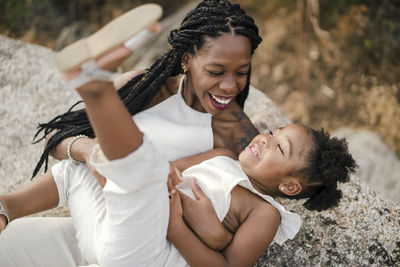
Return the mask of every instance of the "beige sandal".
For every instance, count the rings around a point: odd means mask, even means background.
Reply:
[[[61,72],[65,72],[77,70],[81,68],[82,64],[88,61],[93,60],[103,55],[107,52],[120,45],[124,45],[132,51],[142,44],[151,34],[147,29],[149,27],[160,19],[162,12],[161,6],[154,4],[145,4],[131,10],[115,19],[110,22],[100,30],[88,37],[80,40],[68,46],[58,53],[56,54],[55,61],[56,66]]]
[[[6,226],[9,224],[10,220],[8,214],[8,213],[3,206],[1,200],[0,202],[0,215],[1,215],[5,216],[6,220]]]

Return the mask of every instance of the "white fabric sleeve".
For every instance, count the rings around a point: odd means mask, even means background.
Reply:
[[[163,154],[159,153],[145,135],[142,145],[135,151],[123,158],[110,161],[106,159],[99,146],[94,147],[91,157],[91,163],[107,180],[103,190],[106,203],[106,214],[100,232],[97,253],[100,266],[163,266],[157,262],[168,256],[164,253],[169,245],[166,237],[169,218],[169,204],[167,184],[169,165]]]
[[[169,165],[167,160],[163,154],[159,152],[149,140],[146,135],[143,136],[143,142],[135,151],[123,158],[110,161],[106,158],[98,144],[94,146],[91,156],[90,162],[100,174],[107,178],[107,181],[103,191],[114,191],[124,193],[134,191],[146,186],[156,183],[162,183],[166,185],[169,171]],[[152,175],[152,171],[163,172],[168,175]],[[144,174],[144,178],[139,178]]]
[[[52,166],[51,171],[58,190],[59,200],[58,207],[62,207],[67,205],[68,194],[70,177],[70,172],[73,164],[71,160],[63,160]]]

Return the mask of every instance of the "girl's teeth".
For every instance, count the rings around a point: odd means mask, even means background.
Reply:
[[[232,99],[233,98],[219,98],[211,94],[212,97],[217,103],[225,105],[229,103]]]
[[[258,154],[254,146],[252,147],[251,148],[252,152],[257,156],[258,156]]]

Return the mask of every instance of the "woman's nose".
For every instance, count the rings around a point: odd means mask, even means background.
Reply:
[[[219,82],[219,88],[224,91],[228,94],[237,94],[237,89],[238,87],[236,82],[234,78],[232,77],[226,77],[226,78]]]

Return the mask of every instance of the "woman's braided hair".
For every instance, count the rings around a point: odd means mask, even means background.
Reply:
[[[132,115],[144,110],[169,77],[178,75],[183,72],[181,68],[181,58],[185,51],[193,54],[205,44],[207,38],[217,38],[222,35],[228,33],[245,36],[249,39],[251,46],[251,55],[262,40],[258,33],[258,29],[251,17],[245,14],[244,10],[240,8],[240,4],[233,4],[226,0],[203,0],[196,8],[189,12],[183,20],[179,28],[171,31],[168,37],[170,47],[161,57],[156,60],[146,73],[137,76],[132,79],[118,91],[123,102]],[[35,143],[39,142],[47,137],[54,130],[58,131],[50,137],[40,158],[33,172],[32,178],[36,175],[45,162],[45,172],[48,166],[48,157],[51,150],[66,138],[80,134],[94,137],[94,133],[84,109],[73,111],[72,109],[82,101],[75,104],[65,113],[57,116],[47,123],[39,124],[34,140],[35,140],[41,132],[43,135]],[[236,101],[242,108],[248,94],[250,79],[250,70],[246,86],[237,96]]]
[[[322,211],[337,206],[342,196],[342,192],[337,187],[339,182],[342,183],[348,182],[350,174],[355,172],[357,166],[352,156],[349,152],[347,143],[345,139],[340,139],[336,137],[330,137],[330,134],[326,132],[322,129],[318,131],[308,128],[311,132],[313,147],[308,153],[306,166],[296,174],[305,179],[305,184],[302,192],[298,195],[291,197],[296,199],[305,198],[309,199],[302,205],[309,210],[313,210]]]

